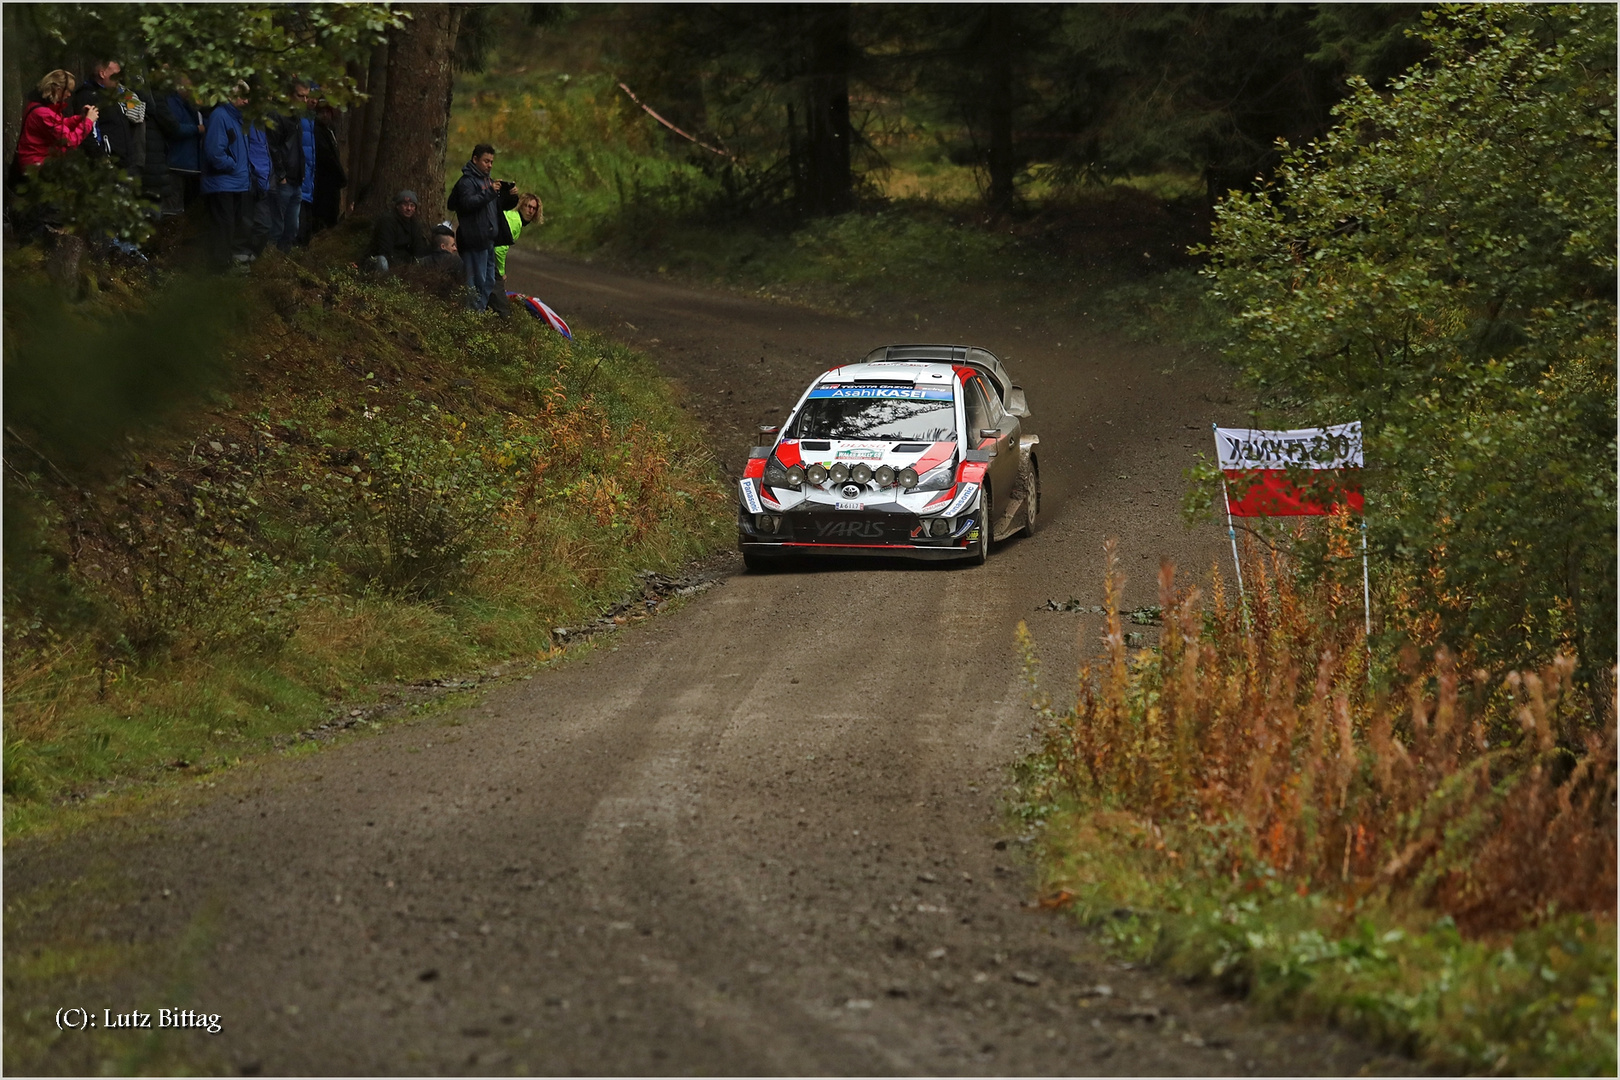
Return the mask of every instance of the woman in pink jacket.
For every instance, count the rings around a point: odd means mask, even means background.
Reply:
[[[16,161],[19,168],[37,167],[50,157],[78,147],[93,130],[100,114],[94,105],[86,106],[83,115],[64,115],[63,108],[75,89],[76,79],[70,72],[59,69],[49,73],[40,81],[36,98],[25,107],[21,134],[16,149]]]

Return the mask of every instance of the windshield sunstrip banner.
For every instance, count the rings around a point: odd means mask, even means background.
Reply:
[[[859,386],[818,386],[809,393],[810,399],[881,399],[953,401],[953,391],[948,387],[918,387],[910,385],[880,386],[863,385]]]

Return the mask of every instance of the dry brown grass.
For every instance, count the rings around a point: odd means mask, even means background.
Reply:
[[[1329,581],[1302,590],[1285,554],[1246,552],[1243,569],[1248,603],[1236,603],[1216,572],[1208,591],[1178,589],[1169,563],[1158,574],[1164,626],[1158,648],[1128,654],[1119,614],[1122,581],[1111,542],[1106,580],[1107,618],[1103,656],[1081,669],[1078,702],[1053,726],[1048,752],[1073,792],[1167,825],[1195,821],[1229,826],[1224,870],[1235,878],[1258,869],[1351,899],[1374,895],[1440,909],[1468,932],[1519,927],[1559,912],[1613,913],[1616,889],[1616,743],[1611,711],[1602,721],[1572,679],[1574,660],[1560,654],[1538,670],[1492,675],[1462,668],[1444,647],[1423,658],[1409,647],[1385,691],[1369,690],[1369,657],[1356,590]],[[1339,521],[1334,543],[1348,551],[1349,526]]]

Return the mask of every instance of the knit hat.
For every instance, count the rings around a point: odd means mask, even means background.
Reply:
[[[414,191],[407,189],[403,189],[396,194],[394,202],[396,206],[407,202],[414,203],[418,202]]]

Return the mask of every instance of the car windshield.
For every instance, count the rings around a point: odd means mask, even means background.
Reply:
[[[823,387],[813,390],[787,432],[786,438],[810,439],[927,442],[955,439],[954,405],[949,388],[914,390],[910,387]]]

